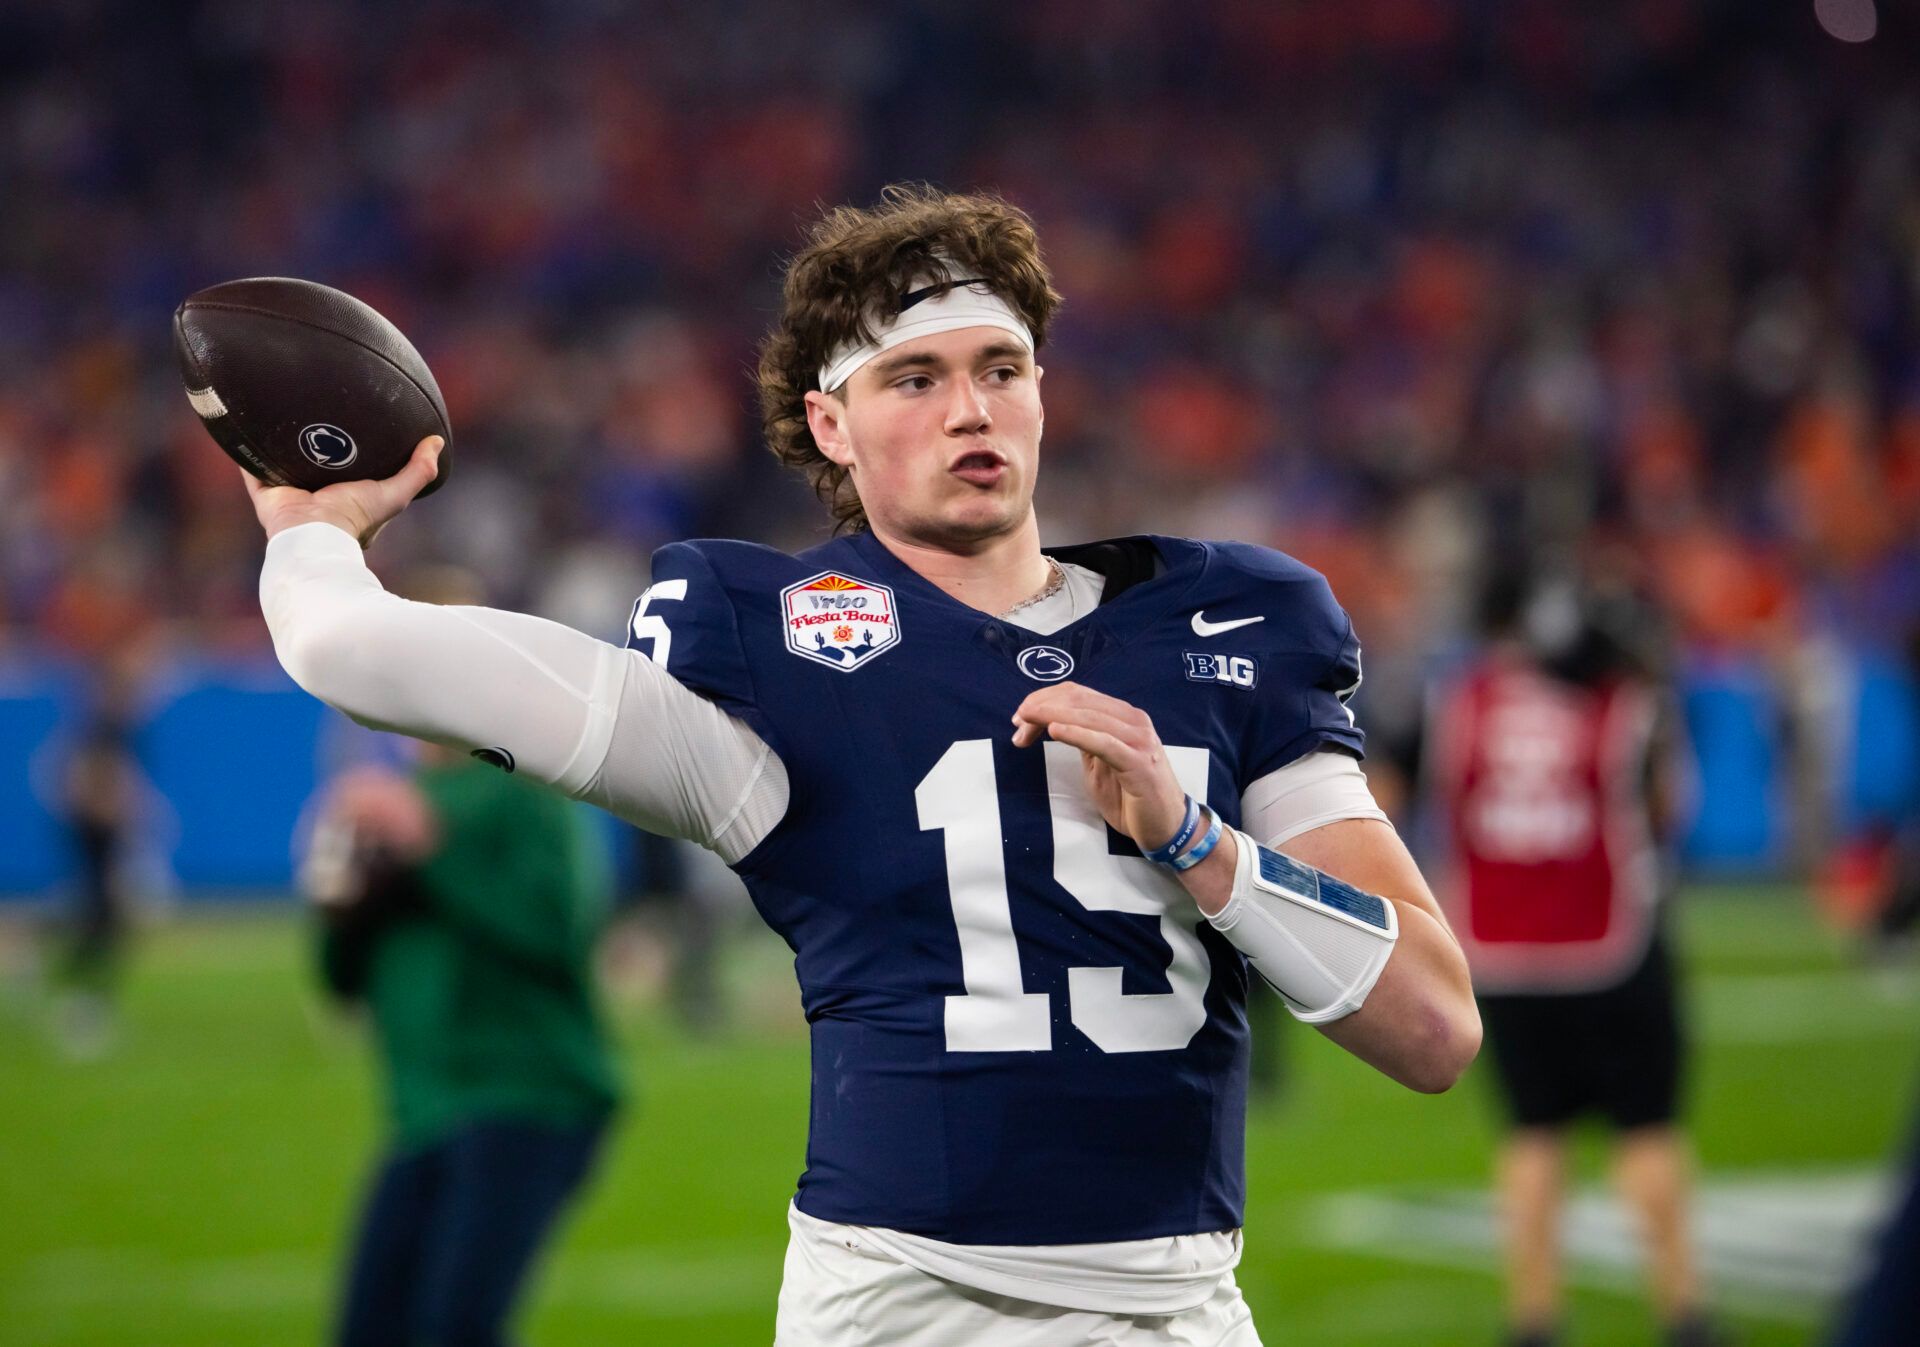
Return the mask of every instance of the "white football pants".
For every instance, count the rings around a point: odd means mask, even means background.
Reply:
[[[984,1292],[926,1274],[851,1236],[833,1239],[809,1238],[796,1228],[785,1259],[774,1347],[1261,1347],[1250,1311],[1229,1272],[1212,1298],[1194,1309],[1171,1315],[1112,1315],[1050,1306]]]

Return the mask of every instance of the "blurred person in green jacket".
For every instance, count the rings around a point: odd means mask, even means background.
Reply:
[[[609,870],[583,810],[557,794],[500,769],[508,764],[429,747],[411,775],[371,766],[337,776],[322,799],[302,883],[323,915],[320,965],[330,993],[367,1008],[384,1066],[392,1134],[362,1209],[334,1340],[344,1347],[489,1347],[507,1342],[506,1325],[538,1250],[589,1173],[620,1092],[595,993],[591,956],[609,901]]]

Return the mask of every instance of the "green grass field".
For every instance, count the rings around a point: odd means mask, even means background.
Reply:
[[[183,918],[145,937],[128,986],[120,1044],[105,1060],[73,1064],[53,1050],[38,1003],[16,987],[0,1005],[0,1344],[40,1347],[297,1344],[323,1340],[338,1248],[376,1135],[369,1065],[358,1031],[322,1010],[306,976],[304,932],[292,909]],[[1725,890],[1695,893],[1683,907],[1680,939],[1693,958],[1694,1116],[1704,1178],[1703,1235],[1741,1341],[1753,1347],[1810,1342],[1874,1196],[1875,1177],[1904,1134],[1920,1052],[1920,1008],[1909,971],[1856,971],[1793,893]],[[808,1062],[784,950],[760,937],[743,942],[728,968],[743,1026],[712,1041],[686,1038],[658,1007],[635,1003],[617,1016],[636,1095],[596,1186],[547,1263],[523,1324],[530,1344],[768,1344],[785,1235],[784,1209],[803,1156]],[[1250,1120],[1247,1254],[1239,1277],[1269,1342],[1338,1346],[1498,1342],[1499,1293],[1482,1194],[1495,1116],[1483,1068],[1437,1100],[1399,1091],[1304,1030],[1286,1026],[1287,1088]],[[1589,1347],[1654,1340],[1612,1209],[1590,1200],[1576,1214],[1574,1341]],[[1604,1175],[1597,1145],[1582,1166],[1590,1180]]]

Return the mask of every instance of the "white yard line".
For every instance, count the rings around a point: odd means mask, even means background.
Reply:
[[[1687,984],[1697,1032],[1703,1042],[1741,1046],[1819,1042],[1840,1039],[1920,1040],[1920,983],[1909,973],[1899,976],[1865,972],[1867,971],[1701,977]]]
[[[1878,1171],[1853,1169],[1714,1175],[1702,1185],[1696,1209],[1696,1236],[1704,1274],[1716,1302],[1755,1316],[1808,1324],[1822,1321],[1858,1273],[1867,1244],[1891,1195],[1890,1177]],[[1489,1194],[1481,1189],[1434,1192],[1359,1191],[1324,1199],[1315,1206],[1315,1232],[1329,1243],[1354,1250],[1387,1254],[1415,1264],[1498,1272],[1498,1234]],[[1565,1223],[1568,1275],[1576,1284],[1635,1293],[1641,1285],[1639,1250],[1624,1210],[1605,1192],[1583,1189],[1569,1206]]]

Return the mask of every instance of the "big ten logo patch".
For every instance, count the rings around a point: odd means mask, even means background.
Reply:
[[[900,634],[894,597],[890,588],[829,571],[782,590],[782,612],[788,648],[797,655],[842,670],[855,669],[900,641]]]
[[[1184,655],[1187,678],[1192,681],[1219,684],[1247,689],[1253,689],[1257,683],[1258,669],[1257,662],[1250,657],[1188,652]]]

